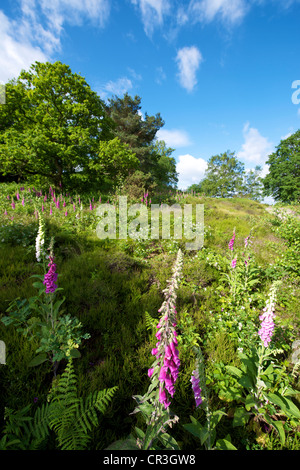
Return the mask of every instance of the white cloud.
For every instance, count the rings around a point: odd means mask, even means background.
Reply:
[[[233,24],[238,22],[243,19],[246,14],[248,10],[247,2],[244,0],[191,0],[189,7],[189,16],[193,22],[198,22],[196,21],[205,22],[210,22],[215,19],[219,19],[227,24]]]
[[[108,81],[102,88],[100,92],[100,97],[103,99],[107,98],[108,95],[115,95],[120,96],[124,94],[130,90],[133,86],[132,82],[130,79],[126,77],[122,77],[114,81]]]
[[[81,25],[84,20],[88,20],[94,25],[98,27],[103,27],[107,20],[110,10],[110,0],[20,0],[20,9],[15,11],[14,19],[9,18],[0,10],[0,42],[1,46],[0,67],[0,80],[5,81],[18,76],[22,69],[28,69],[30,65],[36,61],[44,62],[50,59],[53,53],[61,50],[61,38],[64,31],[63,27],[67,23],[72,24]]]
[[[274,151],[274,147],[272,143],[265,137],[261,135],[257,129],[250,127],[249,123],[246,123],[243,130],[244,137],[245,141],[240,152],[238,152],[237,157],[242,160],[247,164],[259,165],[263,165],[268,158],[269,155]]]
[[[4,83],[13,78],[16,78],[20,73],[22,69],[28,69],[31,64],[35,61],[45,61],[47,58],[43,51],[38,47],[31,44],[22,33],[15,21],[11,21],[4,13],[0,11],[0,42],[1,46],[0,63],[0,80]]]
[[[164,16],[170,12],[170,4],[168,0],[131,0],[131,3],[139,7],[141,14],[145,33],[150,37],[151,37],[155,28],[163,25],[164,20]]]
[[[180,83],[186,90],[190,92],[193,90],[197,83],[196,73],[200,65],[203,60],[202,55],[198,48],[194,46],[189,47],[185,47],[179,50],[176,57],[176,61],[179,69],[178,75]]]
[[[168,146],[177,148],[179,147],[183,147],[187,146],[191,144],[190,139],[187,133],[184,131],[176,129],[169,130],[165,129],[161,129],[157,132],[157,136],[158,140],[162,140],[165,141]]]
[[[191,184],[197,184],[204,178],[204,174],[207,167],[207,162],[201,158],[196,158],[191,155],[188,154],[184,155],[180,155],[179,160],[176,166],[176,170],[179,175],[178,188],[183,190],[188,188]]]

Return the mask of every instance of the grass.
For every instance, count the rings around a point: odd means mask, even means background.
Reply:
[[[145,393],[149,385],[147,370],[151,365],[151,351],[155,343],[155,337],[148,325],[145,312],[158,321],[158,312],[163,300],[163,294],[179,245],[184,250],[184,242],[162,241],[148,243],[128,241],[100,240],[95,235],[96,218],[86,205],[81,211],[77,208],[78,219],[69,203],[69,215],[65,217],[63,211],[56,210],[52,219],[49,214],[49,200],[44,203],[48,242],[51,235],[55,236],[55,260],[59,274],[58,284],[66,298],[62,311],[78,317],[90,338],[81,345],[81,357],[74,362],[78,377],[79,393],[85,395],[92,391],[117,386],[118,390],[97,428],[92,433],[91,449],[103,449],[117,439],[125,438],[141,420],[130,415],[134,408],[133,395]],[[185,341],[179,346],[182,359],[180,376],[172,405],[182,424],[188,422],[189,416],[196,412],[189,382],[194,358],[189,346],[197,335],[200,340],[207,363],[207,371],[212,387],[212,404],[217,408],[223,404],[218,395],[217,376],[223,373],[221,364],[238,365],[236,338],[225,331],[208,332],[211,319],[219,315],[229,288],[220,282],[221,271],[216,264],[216,258],[220,264],[228,255],[228,243],[235,228],[237,235],[236,246],[241,248],[245,237],[253,232],[253,252],[260,271],[261,284],[253,293],[258,314],[263,305],[270,285],[276,274],[278,255],[284,252],[283,240],[276,232],[277,217],[266,212],[264,205],[245,199],[218,199],[189,196],[179,203],[203,203],[205,208],[205,248],[198,254],[186,251],[184,255],[183,278],[177,293],[178,323]],[[18,297],[22,299],[36,295],[31,274],[43,274],[35,259],[35,241],[38,225],[33,206],[41,207],[41,199],[27,194],[24,208],[15,198],[16,210],[11,208],[7,195],[15,194],[20,185],[0,185],[0,313],[4,315],[10,301]],[[45,364],[29,368],[28,363],[34,354],[36,343],[27,341],[13,326],[5,326],[0,321],[0,337],[7,346],[7,365],[0,368],[0,427],[5,408],[19,409],[31,403],[33,408],[46,399],[52,380],[51,368]],[[279,294],[277,314],[279,328],[276,334],[279,343],[286,346],[283,360],[287,361],[292,341],[299,336],[300,327],[299,316],[300,282],[298,277],[283,272],[283,284]],[[244,428],[231,430],[234,442],[241,448],[280,448],[277,435],[268,436],[267,443],[261,444],[255,431]],[[173,432],[183,449],[193,449],[199,444],[178,425]],[[299,431],[292,440],[289,434],[285,448],[299,449]],[[228,433],[228,423],[222,420],[220,438]],[[57,373],[62,373],[65,365],[63,360]],[[3,215],[6,207],[8,215]]]

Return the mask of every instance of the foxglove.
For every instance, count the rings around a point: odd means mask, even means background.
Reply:
[[[170,404],[170,398],[175,394],[175,384],[178,377],[180,362],[177,346],[178,345],[176,328],[176,311],[175,304],[177,295],[176,290],[181,273],[182,267],[182,253],[179,249],[173,271],[173,276],[168,282],[168,287],[163,291],[165,299],[159,311],[162,315],[158,324],[156,336],[158,340],[156,347],[152,349],[152,353],[156,358],[154,364],[148,371],[148,375],[152,380],[159,379],[159,389],[158,400],[167,409]]]
[[[39,226],[38,233],[36,239],[36,258],[39,263],[41,260],[42,255],[44,254],[43,250],[45,239],[44,226],[44,222],[42,218],[39,213]]]
[[[269,297],[263,310],[263,314],[259,318],[261,321],[261,327],[258,333],[265,347],[267,347],[271,341],[275,326],[274,322],[275,314],[276,294],[278,287],[279,282],[275,281],[272,286],[270,290]]]
[[[54,257],[50,255],[49,259],[50,261],[48,265],[49,269],[49,271],[45,274],[43,284],[46,285],[46,293],[54,293],[57,288],[56,282],[57,280],[58,275],[55,271],[56,269],[56,265],[53,261]]]
[[[233,247],[235,239],[235,231],[234,229],[233,235],[228,245],[228,246],[231,251],[233,251]]]

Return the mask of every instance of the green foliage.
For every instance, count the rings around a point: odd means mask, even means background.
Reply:
[[[78,203],[79,194],[71,202],[65,197],[69,216],[53,206],[53,216],[49,217],[49,200],[44,203],[46,228],[56,239],[55,253],[64,300],[58,294],[53,303],[62,302],[57,312],[58,343],[51,334],[51,328],[45,331],[45,342],[40,342],[39,325],[49,311],[43,305],[41,276],[32,287],[30,276],[34,273],[40,274],[40,266],[35,263],[34,230],[37,226],[33,202],[41,212],[41,199],[36,191],[26,189],[24,208],[15,196],[21,185],[13,184],[0,186],[1,229],[6,239],[0,246],[0,268],[1,274],[0,307],[4,314],[8,303],[15,304],[5,316],[15,313],[19,319],[6,326],[0,321],[0,336],[7,346],[7,365],[0,367],[0,411],[2,434],[1,447],[9,449],[21,448],[56,449],[73,445],[66,423],[64,440],[62,428],[57,421],[51,429],[47,423],[48,409],[58,407],[57,402],[46,402],[52,376],[46,363],[41,367],[27,367],[31,359],[42,360],[45,351],[36,352],[41,346],[64,354],[56,371],[57,379],[53,384],[53,394],[65,361],[74,358],[64,353],[79,350],[66,343],[71,336],[78,345],[78,331],[88,331],[90,336],[76,362],[77,381],[64,418],[67,424],[76,408],[82,406],[82,415],[94,401],[93,394],[100,390],[117,386],[119,392],[95,426],[93,407],[88,423],[82,418],[88,438],[84,449],[138,449],[147,446],[152,449],[201,449],[210,447],[224,449],[296,449],[300,446],[297,434],[297,411],[299,400],[299,367],[290,364],[291,344],[299,335],[299,273],[292,267],[296,260],[297,225],[291,218],[291,227],[282,219],[271,218],[260,203],[240,198],[221,199],[153,190],[148,196],[155,202],[205,202],[205,249],[198,252],[185,252],[184,274],[177,291],[177,313],[178,347],[181,363],[170,418],[178,420],[167,422],[167,415],[156,427],[146,426],[153,410],[144,402],[139,402],[144,412],[131,415],[133,394],[143,398],[149,382],[147,371],[151,365],[151,350],[154,346],[158,312],[163,297],[162,289],[169,276],[175,254],[179,246],[185,251],[184,242],[176,240],[98,240],[94,232],[98,219],[88,205],[95,195],[95,205],[101,195],[90,192],[80,195],[82,206]],[[270,351],[258,374],[259,360],[251,353],[260,343],[257,333],[269,286],[276,279],[283,280],[276,307],[275,328]],[[210,398],[200,408],[195,406],[190,380],[194,365],[194,353],[191,347],[201,344],[206,373],[205,385]],[[247,273],[244,239],[256,225]],[[255,409],[250,386],[264,396],[263,407]],[[234,226],[238,229],[233,253],[227,250]],[[286,250],[295,246],[295,258],[284,257],[285,268],[279,265]],[[215,412],[214,430],[208,442],[208,423]],[[148,184],[140,185],[137,201],[149,188]],[[183,427],[192,423],[198,430],[197,436]],[[79,398],[88,396],[91,402],[79,405]],[[112,201],[111,195],[101,193],[103,202]],[[236,272],[231,269],[232,257],[237,257]],[[10,414],[12,424],[8,433],[4,432]],[[250,372],[250,362],[255,362],[254,375]],[[15,210],[11,208],[12,195],[16,204]],[[42,426],[49,434],[43,437]],[[255,380],[260,375],[263,385]],[[165,424],[164,433],[158,425]],[[59,319],[64,319],[60,330]],[[73,213],[73,201],[77,209]],[[9,216],[3,216],[5,208]]]
[[[299,420],[300,416],[300,410],[290,398],[297,393],[290,385],[289,380],[284,369],[270,361],[270,357],[275,352],[262,350],[258,351],[253,349],[251,354],[240,354],[242,364],[241,368],[230,366],[226,367],[229,373],[236,377],[238,383],[241,387],[241,395],[234,393],[231,399],[238,403],[243,403],[245,411],[239,407],[236,408],[234,418],[233,426],[244,426],[250,418],[252,414],[256,415],[260,421],[264,421],[270,426],[275,428],[278,433],[282,443],[285,443],[286,431],[291,430],[296,423],[295,420]],[[285,415],[285,426],[281,421],[276,418],[280,415]]]
[[[84,339],[88,339],[91,335],[82,333],[82,323],[75,317],[60,314],[60,308],[66,298],[58,300],[54,303],[52,294],[45,294],[45,287],[42,282],[43,276],[35,275],[41,281],[33,283],[34,287],[39,288],[39,295],[21,300],[18,298],[13,300],[7,310],[8,315],[1,318],[2,323],[7,326],[13,324],[16,326],[16,330],[21,333],[30,340],[39,341],[39,346],[36,350],[37,355],[29,362],[28,366],[37,366],[48,360],[53,364],[55,374],[58,362],[69,357],[79,357],[80,355],[77,349]]]
[[[228,151],[220,155],[212,156],[209,160],[204,179],[201,183],[201,192],[204,192],[207,196],[229,197],[235,195],[242,188],[244,168],[243,164],[236,159],[234,153]]]
[[[145,173],[152,173],[155,169],[158,159],[157,154],[152,152],[151,145],[155,137],[157,132],[164,124],[159,112],[154,116],[149,116],[146,112],[143,119],[140,113],[141,111],[141,99],[139,96],[131,97],[126,92],[122,98],[116,96],[109,99],[106,107],[106,111],[109,117],[113,120],[114,124],[113,134],[119,138],[121,142],[128,144],[131,150],[136,156],[140,163],[140,170]]]
[[[78,187],[87,182],[91,183],[91,175],[89,171],[89,159],[97,154],[99,141],[109,137],[109,124],[104,112],[104,104],[86,82],[84,78],[72,72],[68,66],[60,62],[50,63],[35,62],[27,72],[23,70],[17,80],[6,85],[7,105],[0,108],[0,160],[3,173],[25,178],[31,175],[35,175],[36,181],[40,184],[46,181],[50,181],[58,187],[62,184],[66,187]]]
[[[6,408],[5,411],[5,419],[6,423],[3,432],[3,436],[0,441],[0,450],[33,450],[44,449],[45,443],[49,435],[48,420],[48,403],[36,409],[33,416],[30,416],[31,405],[28,405],[20,410],[16,411]]]
[[[42,405],[36,409],[33,418],[29,415],[31,404],[18,411],[6,409],[6,423],[0,443],[0,449],[10,449],[33,450],[43,447],[50,434],[50,430],[54,431],[60,450],[81,450],[86,448],[91,437],[90,433],[98,424],[98,413],[104,414],[118,387],[115,387],[92,393],[85,398],[77,396],[77,379],[72,360],[70,359],[62,375],[54,382],[49,394],[47,403]]]
[[[285,272],[289,273],[290,275],[297,276],[300,271],[300,221],[294,217],[290,216],[286,216],[281,221],[280,225],[277,227],[276,232],[281,238],[283,238],[287,247],[278,260],[278,265],[284,268]]]
[[[118,387],[116,387],[92,393],[85,398],[77,396],[77,381],[72,360],[70,359],[64,372],[61,376],[57,384],[55,384],[50,392],[50,402],[48,414],[49,424],[50,429],[54,429],[57,439],[59,448],[63,450],[81,450],[86,448],[90,438],[89,434],[93,427],[97,426],[98,422],[97,412],[104,413],[112,398]]]
[[[299,168],[300,164],[300,129],[294,133],[294,134],[283,140],[281,140],[280,144],[276,147],[276,151],[270,155],[268,161],[266,162],[269,166],[269,172],[264,179],[263,182],[265,190],[265,194],[273,197],[276,201],[280,201],[286,203],[299,202],[300,198],[300,172]]]
[[[89,162],[89,168],[93,174],[98,176],[100,184],[104,177],[104,176],[113,182],[113,186],[115,187],[121,183],[124,179],[127,176],[138,167],[139,162],[134,153],[130,149],[128,144],[121,142],[117,137],[109,141],[101,141],[100,140],[96,158],[95,158]]]

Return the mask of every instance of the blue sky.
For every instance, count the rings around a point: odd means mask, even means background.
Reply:
[[[202,179],[209,157],[229,150],[234,151],[247,168],[253,168],[259,163],[267,173],[266,160],[281,140],[300,128],[300,0],[49,0],[2,0],[0,7],[0,82],[5,83],[9,78],[17,77],[22,68],[27,69],[35,61],[60,61],[69,65],[73,72],[80,73],[104,101],[114,94],[121,96],[126,92],[133,96],[137,94],[142,98],[142,112],[152,115],[160,112],[165,124],[157,136],[173,148],[179,174],[179,187],[183,189]]]

